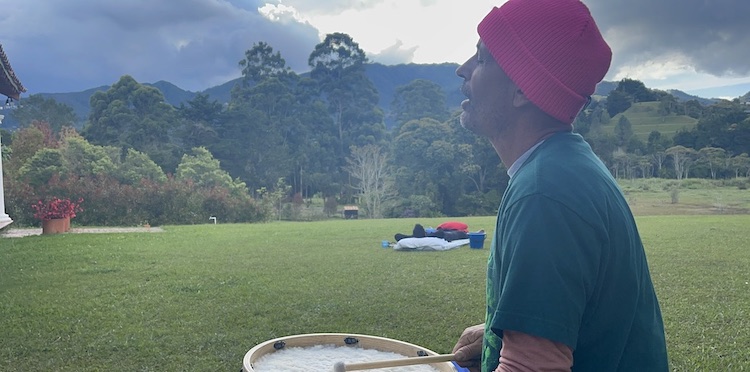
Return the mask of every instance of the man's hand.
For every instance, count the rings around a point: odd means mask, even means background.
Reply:
[[[480,324],[465,329],[453,349],[453,353],[455,354],[455,360],[460,366],[468,368],[471,371],[479,371],[481,367],[481,361],[482,345],[484,333],[484,324]]]

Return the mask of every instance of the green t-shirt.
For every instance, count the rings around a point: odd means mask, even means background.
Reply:
[[[493,371],[499,364],[502,330],[508,329],[564,343],[573,349],[573,371],[668,371],[668,365],[662,317],[649,272],[645,253],[631,212],[616,182],[582,137],[569,132],[552,135],[534,151],[510,181],[499,210],[495,234],[488,263],[487,311],[482,371]]]

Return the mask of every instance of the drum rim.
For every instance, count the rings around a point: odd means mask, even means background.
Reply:
[[[300,334],[284,336],[265,341],[256,345],[247,352],[243,358],[243,372],[253,372],[252,363],[259,357],[266,354],[259,355],[254,358],[254,354],[263,349],[272,348],[274,344],[280,341],[286,342],[311,338],[323,338],[327,341],[321,343],[300,346],[307,346],[325,344],[332,344],[339,345],[345,338],[350,337],[356,338],[361,341],[366,340],[365,344],[371,342],[380,343],[397,344],[402,347],[411,348],[423,351],[428,355],[440,355],[431,350],[421,346],[400,340],[371,335],[351,333],[310,333],[308,334]],[[443,362],[451,365],[452,370],[455,370],[451,362]],[[432,365],[440,365],[444,363],[436,363]],[[286,345],[294,347],[299,345],[291,345]],[[327,342],[328,339],[335,341]]]

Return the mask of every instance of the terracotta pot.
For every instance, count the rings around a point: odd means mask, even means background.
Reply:
[[[47,220],[42,221],[42,234],[55,234],[62,233],[66,232],[66,219],[53,219]]]
[[[64,217],[65,225],[65,232],[66,232],[70,231],[70,227],[71,219],[70,217],[66,217],[65,219]]]

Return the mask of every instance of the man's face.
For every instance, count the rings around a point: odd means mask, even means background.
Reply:
[[[496,62],[484,43],[480,41],[477,46],[477,53],[457,69],[456,74],[463,78],[462,92],[469,98],[461,103],[463,111],[460,117],[461,125],[477,134],[493,138],[501,134],[509,124],[509,114],[512,114],[514,94],[517,89],[515,85]]]

